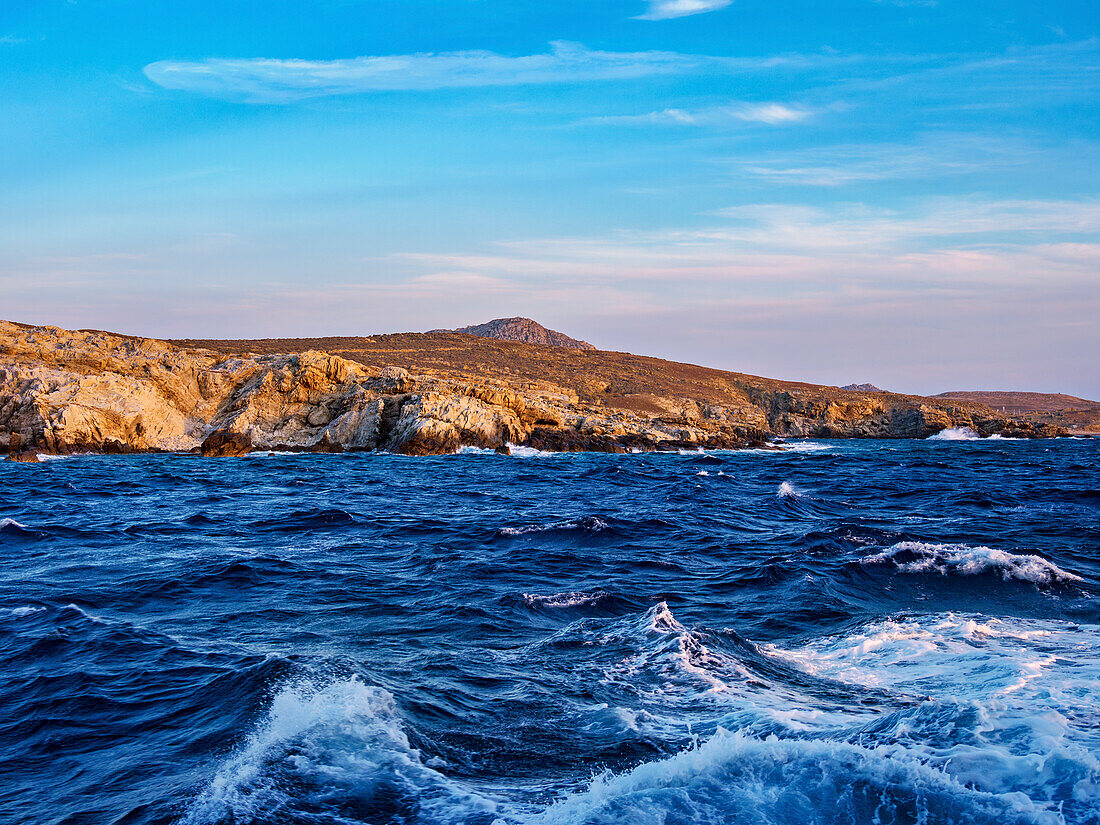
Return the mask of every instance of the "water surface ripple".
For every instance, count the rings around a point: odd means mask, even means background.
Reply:
[[[498,455],[473,452],[431,459],[381,455],[253,455],[233,461],[171,456],[76,457],[34,465],[0,464],[0,822],[241,825],[678,823],[1100,823],[1100,440],[795,442],[793,450],[651,455]]]

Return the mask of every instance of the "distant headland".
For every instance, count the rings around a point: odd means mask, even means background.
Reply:
[[[412,455],[447,454],[468,446],[507,452],[515,445],[549,451],[634,451],[761,447],[782,436],[836,438],[922,438],[949,428],[969,427],[981,436],[1048,437],[1066,434],[1061,427],[995,411],[990,405],[963,398],[932,398],[777,380],[596,348],[525,319],[511,317],[457,330],[355,337],[246,340],[157,340],[104,332],[0,322],[0,452],[31,459],[39,453],[181,451],[213,456],[238,455],[252,450],[339,451],[381,450]]]

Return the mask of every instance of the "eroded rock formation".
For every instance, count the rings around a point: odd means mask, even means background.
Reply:
[[[212,456],[235,456],[254,450],[383,450],[414,455],[445,454],[467,445],[506,451],[511,443],[551,450],[621,451],[759,445],[774,435],[854,437],[923,437],[948,427],[968,426],[983,434],[1047,436],[1058,432],[1000,417],[981,405],[944,404],[885,393],[834,395],[752,385],[737,390],[725,404],[684,396],[631,398],[614,407],[598,399],[585,401],[572,389],[549,383],[435,374],[419,375],[397,366],[372,367],[317,350],[277,354],[222,354],[206,349],[182,347],[155,340],[0,322],[0,451],[11,454],[102,452],[190,451]]]

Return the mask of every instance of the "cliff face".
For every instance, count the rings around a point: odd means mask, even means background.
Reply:
[[[229,353],[95,332],[78,332],[0,322],[0,452],[64,452],[199,451],[209,455],[236,455],[254,449],[334,451],[379,449],[415,455],[450,453],[464,445],[506,450],[509,442],[546,449],[611,451],[744,446],[783,434],[849,437],[922,437],[947,427],[970,426],[982,433],[1040,436],[1057,433],[999,417],[981,405],[951,406],[889,394],[817,393],[759,383],[741,385],[716,401],[714,396],[624,396],[622,402],[592,397],[586,384],[583,398],[571,387],[504,374],[494,379],[436,370],[419,374],[397,365],[369,365],[317,350],[261,354]]]

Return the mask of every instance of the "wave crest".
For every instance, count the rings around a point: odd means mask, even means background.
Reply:
[[[1041,556],[1028,554],[1020,555],[984,546],[975,547],[962,544],[941,544],[909,541],[896,544],[874,555],[861,559],[861,564],[868,565],[892,563],[900,573],[918,573],[936,572],[940,574],[976,575],[988,572],[997,572],[1007,581],[1012,579],[1041,584],[1082,581],[1082,577],[1064,570]]]
[[[275,821],[296,810],[308,810],[320,805],[353,816],[371,813],[387,821],[454,821],[495,811],[496,803],[461,787],[425,763],[404,732],[392,693],[354,677],[321,685],[302,683],[286,686],[274,696],[267,717],[226,762],[192,804],[183,820],[184,825],[206,825],[228,821],[243,823],[275,816]]]
[[[645,763],[624,774],[601,774],[586,790],[565,799],[527,822],[542,825],[691,822],[836,824],[858,822],[890,822],[1053,823],[1062,822],[1057,812],[1018,793],[993,793],[972,789],[945,773],[891,749],[830,742],[749,737],[720,728],[706,743],[663,760]]]
[[[589,532],[598,532],[608,529],[608,524],[598,517],[587,516],[577,520],[566,520],[545,524],[531,524],[518,527],[506,527],[498,529],[498,534],[504,536],[520,536],[533,533],[582,531]]]

